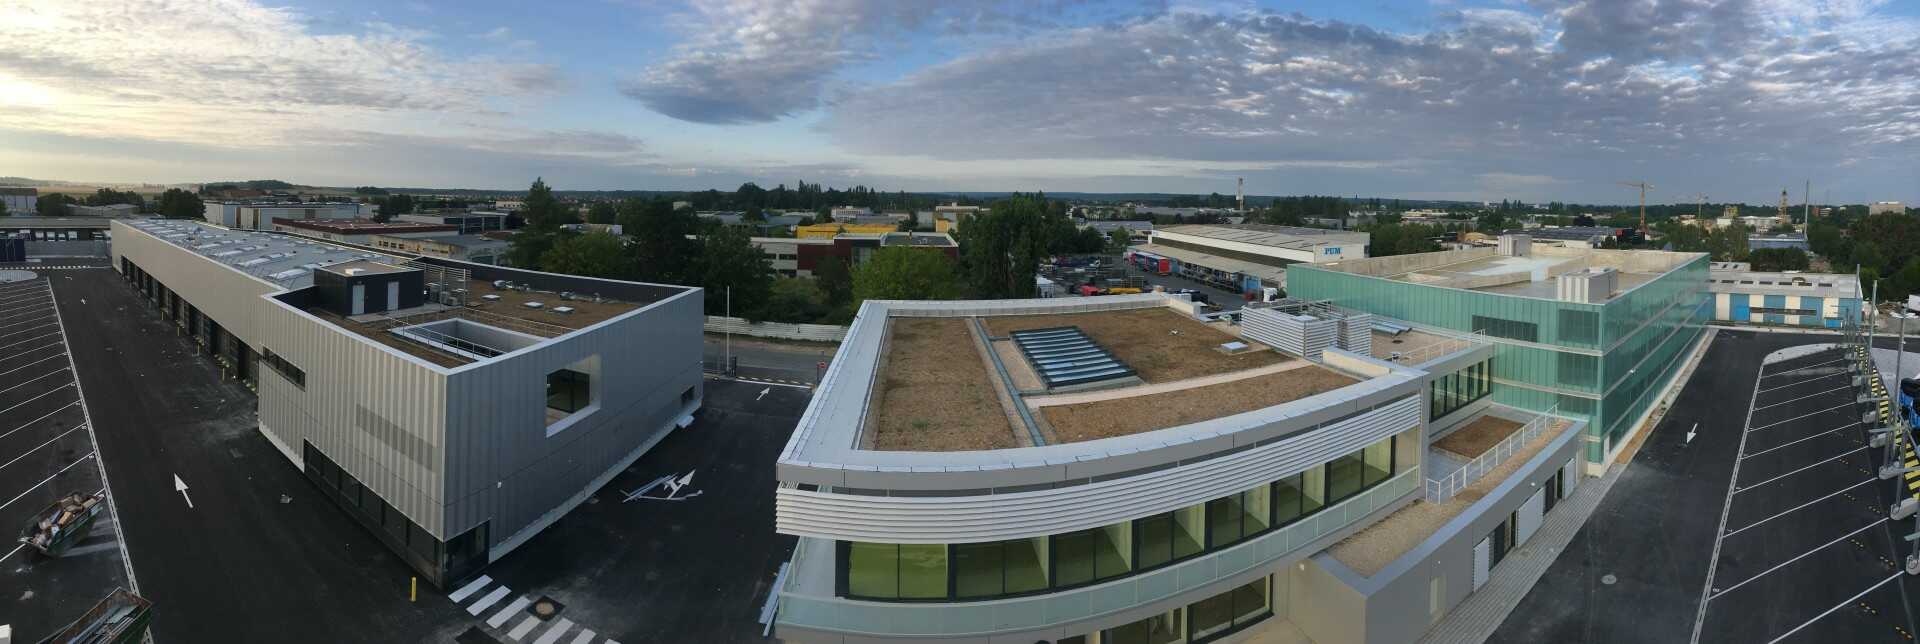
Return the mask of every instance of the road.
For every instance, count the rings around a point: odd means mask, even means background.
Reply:
[[[738,360],[740,378],[787,384],[817,384],[821,363],[830,362],[839,345],[819,343],[795,342],[777,342],[736,335],[731,339],[731,355]],[[712,371],[718,371],[728,355],[727,340],[724,335],[708,333],[705,338],[704,361]]]

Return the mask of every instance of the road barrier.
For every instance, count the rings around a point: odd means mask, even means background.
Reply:
[[[704,328],[707,333],[732,333],[755,337],[837,343],[843,341],[848,331],[848,326],[832,325],[795,324],[768,322],[750,322],[742,318],[715,316],[706,316]]]

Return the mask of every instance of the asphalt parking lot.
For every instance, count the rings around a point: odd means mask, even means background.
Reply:
[[[790,555],[796,539],[773,533],[774,462],[808,402],[807,389],[751,382],[708,379],[703,408],[693,425],[672,433],[588,501],[486,571],[485,581],[448,591],[470,613],[467,642],[569,642],[589,631],[586,641],[651,642],[741,642],[761,640],[762,625],[756,622],[780,566]],[[693,472],[692,484],[677,495],[685,500],[624,500],[628,493],[664,475],[682,476]],[[526,620],[523,607],[546,596],[566,607],[555,618],[515,633]],[[553,640],[535,639],[559,628]]]
[[[38,637],[75,619],[115,587],[132,587],[119,536],[119,524],[110,499],[87,536],[57,557],[47,557],[12,538],[57,498],[73,493],[92,494],[107,488],[68,351],[68,342],[56,312],[53,289],[45,276],[25,281],[0,284],[0,528],[8,536],[0,554],[0,624],[10,625],[18,635]]]
[[[1787,347],[1836,342],[1839,336],[1721,331],[1699,368],[1594,514],[1489,642],[1745,642],[1908,641],[1913,628],[1905,596],[1909,580],[1893,568],[1896,538],[1883,513],[1891,500],[1874,474],[1879,451],[1866,449],[1866,430],[1838,349],[1765,361]]]

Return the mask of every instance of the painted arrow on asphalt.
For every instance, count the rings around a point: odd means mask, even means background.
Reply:
[[[189,508],[192,509],[193,505],[190,498],[187,493],[188,487],[176,473],[174,476],[174,486],[176,490],[181,493]]]
[[[1685,439],[1688,444],[1693,440],[1697,433],[1698,422],[1697,421],[1687,433]]]
[[[761,399],[771,391],[771,387],[767,387],[762,390],[756,398],[756,402]]]

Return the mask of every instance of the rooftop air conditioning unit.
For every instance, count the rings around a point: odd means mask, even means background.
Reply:
[[[544,307],[544,303],[531,301],[523,304],[526,308],[533,309],[539,309]]]
[[[511,284],[510,282],[503,280],[496,280],[491,283],[494,289],[505,289],[510,288]]]
[[[558,297],[563,300],[570,300],[574,299],[574,294],[569,291],[561,291],[558,293]]]

